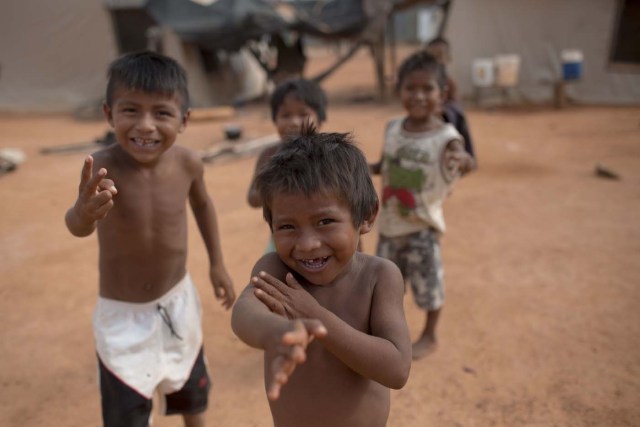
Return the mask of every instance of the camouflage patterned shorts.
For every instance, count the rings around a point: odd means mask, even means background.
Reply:
[[[440,252],[439,235],[436,231],[429,229],[407,235],[396,237],[387,237],[380,234],[377,249],[377,255],[391,260],[399,267],[406,282],[410,282],[416,304],[424,310],[430,311],[439,309],[444,304],[444,288],[443,271]]]

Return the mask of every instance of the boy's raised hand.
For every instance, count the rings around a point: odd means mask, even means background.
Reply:
[[[255,296],[273,312],[290,319],[309,318],[317,317],[313,315],[319,305],[315,299],[301,286],[291,273],[287,273],[284,283],[262,270],[258,275],[252,278],[252,284],[256,289],[254,292]]]
[[[291,329],[282,334],[276,334],[274,341],[272,344],[265,347],[266,358],[272,361],[266,373],[266,386],[268,399],[273,401],[278,399],[282,388],[298,365],[302,363],[306,360],[306,347],[312,342],[315,337],[322,337],[326,335],[327,331],[319,320],[309,319],[300,319],[291,322]]]
[[[99,169],[97,173],[93,175],[93,157],[88,155],[85,160],[81,174],[81,181],[79,187],[79,194],[76,206],[80,210],[79,214],[93,221],[99,220],[104,218],[113,206],[113,196],[117,194],[117,190],[112,180],[105,178],[108,171],[104,168]]]
[[[103,167],[95,174],[93,174],[93,165],[94,161],[92,156],[87,156],[82,169],[78,197],[75,204],[68,212],[66,218],[67,224],[71,232],[76,235],[81,236],[90,234],[93,230],[97,221],[105,218],[108,213],[113,206],[113,197],[117,194],[117,190],[112,180],[105,178],[107,174],[107,170]]]

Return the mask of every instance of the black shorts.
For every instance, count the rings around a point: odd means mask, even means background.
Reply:
[[[105,427],[148,427],[152,408],[152,400],[143,396],[131,388],[109,371],[98,357],[103,421]],[[176,392],[160,396],[165,415],[178,414],[197,414],[206,410],[208,402],[208,395],[210,388],[210,381],[204,356],[203,349],[201,348],[188,379],[182,389]]]

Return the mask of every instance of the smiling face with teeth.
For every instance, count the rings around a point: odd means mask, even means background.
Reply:
[[[355,228],[349,206],[334,194],[322,192],[307,196],[302,193],[275,193],[271,204],[273,237],[277,253],[286,265],[313,285],[328,285],[347,272],[351,265],[351,261],[356,251],[360,235],[370,231],[372,224],[368,221]]]
[[[141,164],[154,164],[174,143],[178,134],[185,130],[189,114],[188,109],[183,115],[181,96],[177,93],[168,95],[127,89],[122,87],[115,91],[111,106],[105,104],[103,108],[105,116],[113,128],[118,142],[123,150],[136,161]]]

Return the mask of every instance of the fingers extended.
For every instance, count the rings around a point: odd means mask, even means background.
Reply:
[[[88,183],[91,178],[93,171],[93,157],[89,155],[85,159],[81,173],[81,179],[80,186],[83,187]]]
[[[321,338],[327,335],[328,331],[321,321],[316,319],[303,319],[302,321],[307,331],[307,333],[311,335],[311,339],[315,337]]]
[[[297,280],[295,278],[293,274],[289,272],[286,276],[286,282],[288,286],[295,289],[300,288],[301,288],[301,286]]]
[[[261,289],[256,289],[254,293],[255,296],[271,311],[278,314],[282,315],[286,314],[282,303]]]
[[[300,345],[303,350],[307,345],[310,341],[311,336],[305,323],[297,319],[294,323],[294,329],[284,334],[282,338],[282,343],[286,345],[293,346]]]
[[[108,171],[104,168],[101,168],[96,174],[92,176],[90,180],[81,189],[85,197],[90,197],[94,195],[98,190],[100,183],[106,175]]]
[[[263,283],[276,289],[281,292],[285,292],[287,288],[287,285],[281,281],[269,274],[263,271],[259,272],[259,279],[263,281]]]

